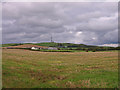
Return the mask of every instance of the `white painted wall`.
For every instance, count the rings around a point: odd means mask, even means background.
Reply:
[[[40,48],[33,47],[30,49],[37,50]]]

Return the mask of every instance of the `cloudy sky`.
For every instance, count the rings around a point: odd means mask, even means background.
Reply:
[[[5,43],[16,43],[37,42],[46,42],[50,41],[50,38],[52,34],[53,40],[54,41],[56,42],[79,43],[92,45],[115,44],[118,42],[118,14],[118,3],[116,2],[75,2],[77,3],[71,2],[64,2],[60,3],[60,2],[56,3],[48,2],[36,2],[32,3],[28,2],[15,2],[17,3],[11,2],[7,2],[9,3],[3,3],[2,8],[2,42]]]

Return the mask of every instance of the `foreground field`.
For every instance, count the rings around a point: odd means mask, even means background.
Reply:
[[[70,52],[47,52],[31,51],[27,50],[7,49],[3,49],[2,55],[3,75],[2,74],[3,82],[3,88],[117,88],[118,86],[118,52]]]

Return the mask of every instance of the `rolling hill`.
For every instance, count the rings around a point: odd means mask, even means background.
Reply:
[[[62,50],[66,50],[64,49],[71,50],[84,50],[88,49],[90,51],[99,51],[112,50],[120,50],[120,48],[118,47],[114,48],[116,47],[109,47],[99,46],[89,45],[81,44],[67,43],[63,43],[49,42],[43,42],[41,43],[16,43],[6,44],[2,44],[2,47],[14,46],[23,45],[27,44],[32,45],[44,46],[49,47],[56,47]]]

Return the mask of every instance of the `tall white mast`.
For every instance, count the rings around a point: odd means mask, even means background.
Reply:
[[[51,42],[53,42],[52,39],[52,33],[51,36]]]

